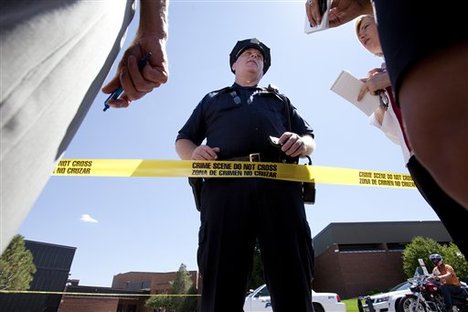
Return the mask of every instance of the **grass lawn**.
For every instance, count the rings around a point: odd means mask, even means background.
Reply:
[[[346,306],[346,312],[359,312],[357,305],[357,298],[354,298],[350,299],[342,300],[342,301]]]

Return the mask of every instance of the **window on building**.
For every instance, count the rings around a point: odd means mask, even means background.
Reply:
[[[384,251],[382,244],[378,243],[371,243],[369,244],[339,244],[338,246],[339,252],[365,252],[374,251],[372,252],[379,251]]]
[[[404,251],[405,247],[406,247],[406,243],[387,243],[387,249],[390,251],[398,251],[400,252]]]

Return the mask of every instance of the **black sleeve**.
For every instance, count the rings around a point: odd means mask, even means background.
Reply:
[[[176,138],[176,141],[180,139],[187,139],[193,142],[194,144],[199,145],[202,143],[206,136],[206,121],[204,115],[204,108],[209,98],[207,94],[202,100],[195,108],[183,127],[180,129]]]
[[[310,135],[313,138],[315,138],[312,127],[310,125],[299,113],[296,108],[292,105],[290,101],[287,97],[283,95],[282,97],[284,98],[287,104],[289,119],[290,117],[291,127],[291,131],[298,134],[302,136],[306,135]]]

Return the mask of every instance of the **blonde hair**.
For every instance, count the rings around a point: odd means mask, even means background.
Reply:
[[[374,16],[369,14],[364,14],[366,15],[361,15],[355,19],[355,31],[358,39],[360,42],[359,38],[359,34],[360,26],[362,22],[365,18],[369,18],[375,22],[375,20]],[[373,53],[377,56],[382,57],[383,55],[383,53],[381,52],[379,53]]]
[[[355,31],[357,36],[359,36],[359,29],[361,24],[365,17],[366,18],[372,18],[370,19],[374,20],[374,16],[369,14],[364,14],[366,15],[361,15],[355,19]]]

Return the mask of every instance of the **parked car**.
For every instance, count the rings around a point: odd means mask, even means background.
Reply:
[[[369,305],[371,302],[374,312],[399,312],[399,300],[407,294],[411,294],[410,285],[409,281],[404,282],[400,283],[389,290],[389,292],[377,294],[370,296],[358,297],[358,307],[360,312],[373,312]]]
[[[273,311],[271,305],[271,301],[269,292],[265,283],[259,287],[248,294],[245,299],[244,308],[244,312],[254,312]],[[316,292],[312,290],[312,297],[313,305],[315,312],[346,312],[345,304],[341,302],[339,295],[335,293]]]

